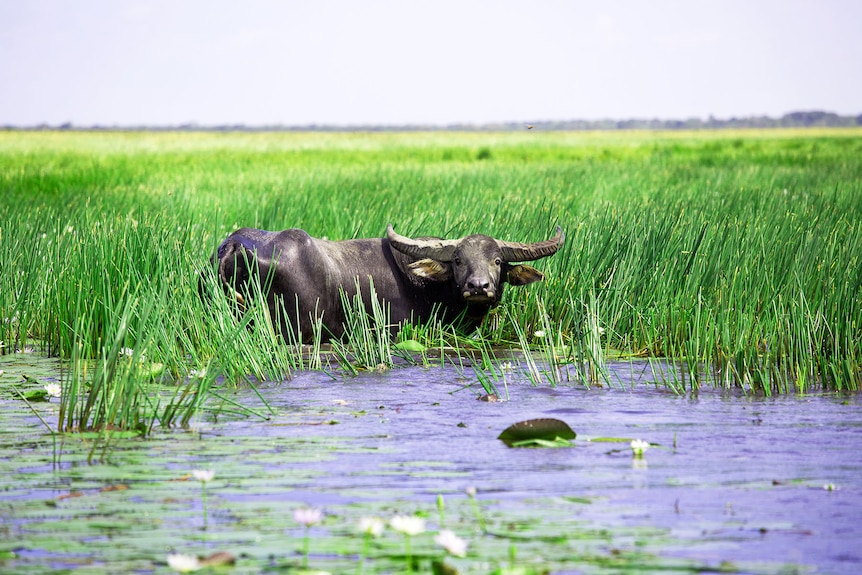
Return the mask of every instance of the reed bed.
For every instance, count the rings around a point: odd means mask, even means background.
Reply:
[[[241,320],[204,273],[217,243],[239,226],[276,230],[295,226],[331,239],[381,235],[390,221],[400,233],[455,237],[477,232],[519,241],[545,240],[559,223],[567,238],[561,252],[536,264],[548,275],[545,283],[507,289],[505,300],[481,335],[483,344],[537,350],[547,369],[532,363],[531,377],[557,383],[553,363],[585,364],[584,382],[600,380],[606,355],[670,358],[681,366],[675,388],[710,385],[763,393],[859,390],[862,374],[862,130],[846,129],[650,133],[245,133],[0,132],[0,352],[8,353],[32,343],[69,360],[69,392],[61,428],[142,427],[188,420],[219,375],[232,382],[285,378],[296,369],[322,369],[320,358],[295,342],[282,342],[270,328],[266,310],[253,307]],[[366,318],[354,317],[355,330],[336,349],[345,363],[355,356],[363,367],[392,364],[394,350]],[[422,346],[470,346],[442,327],[412,326],[409,334],[422,333]],[[160,400],[141,382],[176,383],[179,390]],[[157,414],[141,422],[137,412]]]

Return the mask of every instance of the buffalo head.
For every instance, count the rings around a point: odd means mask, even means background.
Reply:
[[[544,275],[536,269],[518,262],[531,261],[553,255],[564,242],[561,228],[557,227],[555,236],[549,240],[528,244],[501,241],[485,235],[472,235],[456,240],[446,240],[430,238],[414,239],[397,234],[390,223],[387,229],[387,237],[392,248],[412,258],[420,258],[409,265],[410,271],[417,276],[438,282],[451,282],[454,290],[454,296],[469,306],[487,309],[499,303],[506,282],[517,286],[526,285],[544,279]]]

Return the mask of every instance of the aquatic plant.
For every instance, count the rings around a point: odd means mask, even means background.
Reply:
[[[385,527],[385,524],[382,519],[375,517],[364,517],[360,519],[359,528],[363,534],[374,537],[379,537],[382,533]]]
[[[423,518],[416,516],[396,515],[390,519],[389,525],[395,531],[402,533],[404,537],[405,561],[407,573],[413,573],[413,561],[411,543],[411,538],[424,532],[425,530],[425,521]]]
[[[187,573],[196,571],[202,568],[201,562],[197,556],[175,553],[167,555],[167,563],[170,568],[179,573]]]
[[[435,543],[436,543],[442,547],[450,554],[457,557],[464,557],[466,554],[468,543],[467,541],[457,536],[453,531],[443,529],[434,538]]]
[[[302,565],[303,569],[308,569],[309,543],[310,539],[309,534],[310,527],[320,522],[322,518],[322,513],[319,509],[309,508],[299,508],[293,511],[293,519],[304,527],[303,550],[303,556]]]
[[[215,470],[193,470],[192,473],[193,478],[201,483],[201,494],[203,518],[203,529],[207,529],[207,484],[215,477]]]
[[[442,494],[438,494],[436,498],[436,505],[438,513],[439,528],[442,529],[445,527],[445,501]]]
[[[215,475],[215,470],[193,470],[192,474],[195,480],[200,481],[204,485],[213,479]]]
[[[465,492],[470,500],[474,513],[475,517],[480,528],[483,533],[487,531],[486,523],[482,514],[480,506],[477,499],[477,490],[475,486],[470,486],[465,489]]]
[[[167,557],[168,566],[179,573],[187,573],[209,568],[217,568],[235,564],[236,558],[230,552],[220,551],[212,554],[206,557],[201,557],[179,553],[170,553]]]
[[[366,312],[361,291],[361,282],[356,278],[356,293],[351,299],[341,289],[340,294],[346,318],[344,341],[336,340],[332,342],[332,348],[341,366],[355,375],[356,371],[354,365],[361,369],[371,369],[384,370],[392,367],[392,356],[389,313],[388,305],[378,301],[373,281],[369,276],[368,281],[368,296],[372,303],[372,314]]]
[[[357,566],[357,573],[362,573],[365,565],[366,558],[368,555],[372,538],[376,538],[381,536],[385,527],[383,520],[377,517],[362,517],[359,521],[359,530],[363,535],[363,544],[362,549]]]
[[[634,457],[641,458],[649,447],[650,447],[650,443],[646,441],[638,439],[635,439],[630,442],[630,446]]]

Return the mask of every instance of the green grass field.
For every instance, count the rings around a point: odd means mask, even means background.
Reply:
[[[0,336],[5,354],[32,340],[69,360],[73,400],[64,417],[86,423],[90,410],[131,414],[148,396],[144,385],[114,406],[94,401],[84,387],[136,380],[160,367],[177,380],[193,369],[208,371],[200,386],[221,373],[232,379],[277,377],[303,367],[295,346],[281,344],[268,329],[248,329],[233,319],[225,302],[215,302],[213,314],[199,301],[197,279],[219,241],[242,225],[274,230],[295,227],[332,239],[383,235],[388,222],[407,235],[460,236],[479,232],[510,240],[533,241],[548,238],[559,223],[567,235],[562,252],[538,263],[549,279],[526,288],[509,288],[485,340],[494,345],[537,344],[571,360],[588,349],[675,359],[687,366],[689,385],[719,385],[769,393],[814,390],[858,390],[862,375],[862,129],[698,132],[492,133],[168,133],[0,132]],[[170,405],[192,408],[201,393],[179,394]],[[443,340],[445,334],[425,334],[429,341]],[[539,330],[548,331],[543,342],[533,336]]]

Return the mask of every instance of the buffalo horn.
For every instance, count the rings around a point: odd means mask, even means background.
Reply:
[[[387,236],[393,248],[407,255],[422,258],[428,258],[444,262],[451,261],[455,250],[461,240],[423,239],[413,239],[397,234],[390,223],[387,228]],[[519,262],[536,260],[554,254],[562,244],[564,239],[561,228],[557,226],[555,236],[549,240],[528,244],[495,240],[500,248],[505,260],[511,262]]]
[[[438,261],[446,262],[451,261],[455,250],[460,240],[424,239],[413,239],[397,234],[390,223],[387,228],[387,237],[392,247],[402,253],[419,258],[429,258]]]
[[[552,239],[528,244],[512,242],[497,241],[505,260],[509,262],[520,262],[536,260],[542,258],[552,255],[557,251],[564,241],[562,229],[557,225],[555,235]]]

